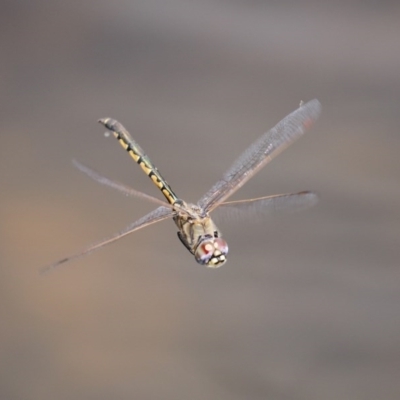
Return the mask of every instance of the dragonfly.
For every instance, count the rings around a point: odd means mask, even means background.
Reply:
[[[264,214],[272,211],[305,208],[316,203],[317,195],[312,191],[275,195],[243,200],[225,201],[231,196],[268,163],[308,130],[319,117],[321,109],[320,102],[315,99],[305,103],[301,102],[298,108],[283,119],[274,127],[260,137],[245,150],[225,173],[200,199],[196,204],[188,203],[178,197],[150,159],[121,123],[111,118],[100,119],[99,121],[119,142],[122,147],[133,159],[158,188],[164,196],[167,202],[138,191],[124,184],[105,177],[81,163],[73,161],[77,168],[99,183],[113,188],[127,195],[144,199],[159,205],[156,209],[109,237],[91,245],[79,252],[64,258],[43,268],[41,272],[45,274],[68,262],[85,256],[138,230],[167,219],[173,219],[178,229],[178,238],[199,264],[212,268],[218,268],[227,262],[228,245],[210,215],[216,209],[234,212],[244,215],[251,213]]]

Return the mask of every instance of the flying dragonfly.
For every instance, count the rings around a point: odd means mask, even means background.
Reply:
[[[217,209],[233,210],[241,214],[255,213],[260,214],[275,210],[304,208],[316,204],[317,198],[315,193],[307,191],[297,193],[276,195],[236,201],[225,201],[230,197],[269,162],[309,129],[317,119],[322,107],[317,99],[305,103],[300,103],[299,107],[283,119],[273,128],[261,136],[242,153],[225,173],[201,198],[197,204],[187,203],[178,197],[140,146],[131,136],[121,123],[111,118],[100,119],[99,122],[111,132],[121,145],[159,189],[166,199],[168,203],[133,189],[119,182],[111,180],[84,165],[74,161],[75,166],[97,182],[111,187],[129,196],[135,196],[156,203],[159,207],[110,237],[91,245],[79,252],[64,258],[42,269],[42,273],[47,273],[72,260],[85,256],[138,230],[161,221],[172,218],[178,229],[178,238],[199,264],[212,268],[218,268],[227,261],[228,244],[222,237],[221,232],[211,218],[210,213]]]

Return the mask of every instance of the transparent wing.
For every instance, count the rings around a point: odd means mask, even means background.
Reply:
[[[45,267],[41,270],[40,274],[46,274],[61,266],[61,265],[73,260],[80,258],[89,254],[96,250],[97,250],[106,245],[112,243],[133,232],[143,228],[160,221],[164,220],[173,216],[174,212],[169,208],[161,206],[141,218],[135,222],[131,224],[121,231],[109,237],[91,245],[85,249],[78,253],[71,255]]]
[[[308,208],[316,204],[318,200],[318,197],[316,193],[307,191],[290,194],[283,194],[263,197],[259,198],[227,202],[220,204],[215,211],[215,215],[216,219],[222,221],[230,220],[239,221],[246,220],[246,222],[250,220],[258,221],[261,215],[262,216],[278,215],[282,213],[298,211]]]
[[[129,187],[122,183],[112,180],[101,175],[97,172],[75,160],[72,160],[74,166],[94,180],[101,184],[108,186],[119,191],[128,196],[133,196],[144,199],[157,204],[172,208],[169,204],[152,196],[146,194]]]
[[[198,204],[204,211],[211,211],[235,192],[259,171],[264,166],[304,133],[308,129],[312,126],[320,114],[321,106],[318,100],[315,99],[305,104],[302,104],[299,108],[287,116],[282,120],[273,128],[264,134],[257,140],[246,150],[239,157],[218,182],[199,200]]]

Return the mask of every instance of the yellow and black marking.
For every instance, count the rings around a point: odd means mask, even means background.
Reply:
[[[167,200],[172,205],[178,201],[179,199],[151,161],[137,142],[135,142],[126,129],[117,121],[110,118],[99,119],[99,122],[112,132],[122,146],[130,155],[134,160],[161,191]]]

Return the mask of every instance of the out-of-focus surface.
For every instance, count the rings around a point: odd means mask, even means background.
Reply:
[[[308,399],[400,399],[400,240],[400,50],[400,7],[396,1],[338,1],[328,5],[315,1],[87,1],[35,1],[3,2],[0,15],[0,190],[0,366],[0,399]],[[45,278],[37,276],[39,268],[121,228],[151,210],[153,206],[97,185],[70,165],[73,157],[104,173],[155,196],[156,189],[113,138],[105,139],[97,118],[111,116],[122,121],[155,162],[177,193],[189,201],[195,201],[210,187],[246,146],[304,101],[318,97],[324,110],[316,126],[238,192],[235,199],[311,189],[319,193],[321,199],[317,207],[298,214],[267,219],[261,223],[226,222],[220,226],[230,246],[229,263],[217,271],[201,268],[179,242],[171,220],[136,233]]]

